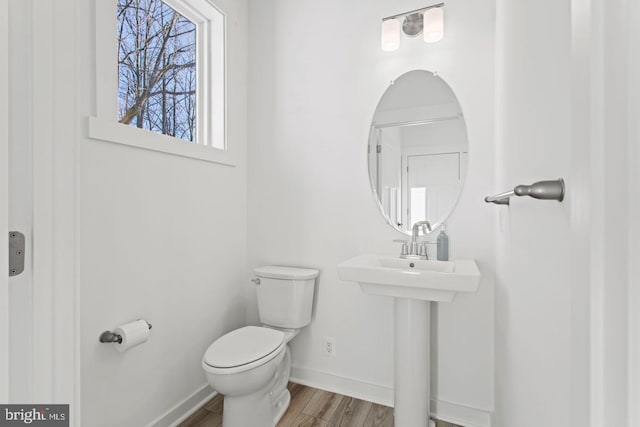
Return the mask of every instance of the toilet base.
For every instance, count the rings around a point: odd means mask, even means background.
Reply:
[[[245,395],[237,397],[231,396],[225,396],[223,406],[223,427],[246,427],[250,426],[261,427],[272,427],[275,425],[271,423],[272,417],[272,407],[269,395],[265,390],[260,390],[249,395]]]
[[[285,413],[289,405],[291,400],[291,396],[289,390],[285,388],[280,394],[280,395],[273,406],[274,412],[273,426],[276,426]]]
[[[290,347],[287,345],[283,359],[277,370],[270,394],[272,404],[273,422],[273,426],[276,426],[288,408],[291,398],[290,393],[287,387],[290,376],[291,362]]]
[[[279,364],[272,380],[267,386],[248,395],[234,396],[224,395],[223,427],[275,427],[286,411],[290,403],[291,397],[287,386],[290,375],[291,359],[289,346],[287,345],[283,359]]]

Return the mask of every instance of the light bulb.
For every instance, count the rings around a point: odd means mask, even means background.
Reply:
[[[435,7],[425,11],[424,16],[424,41],[427,43],[433,43],[439,41],[443,38],[444,30],[444,7]]]
[[[383,51],[393,51],[399,48],[400,42],[400,21],[396,18],[391,18],[393,19],[382,20],[381,39],[381,47]]]

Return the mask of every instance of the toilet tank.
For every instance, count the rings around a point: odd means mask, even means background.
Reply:
[[[309,324],[311,319],[315,281],[320,271],[312,269],[278,266],[267,266],[254,269],[254,273],[260,280],[257,290],[257,296],[260,321],[266,325],[281,328],[294,329],[301,328]]]

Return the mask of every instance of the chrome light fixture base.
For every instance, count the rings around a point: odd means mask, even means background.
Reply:
[[[409,37],[414,38],[418,36],[423,33],[424,23],[424,16],[422,12],[418,12],[405,16],[402,26],[402,29],[405,35]]]

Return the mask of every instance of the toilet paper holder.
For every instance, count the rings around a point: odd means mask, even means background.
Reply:
[[[100,335],[99,340],[99,342],[104,343],[116,343],[121,344],[122,342],[122,336],[111,331],[105,331]],[[149,329],[152,329],[152,324],[148,323],[150,322],[145,321],[145,323],[147,323]]]

